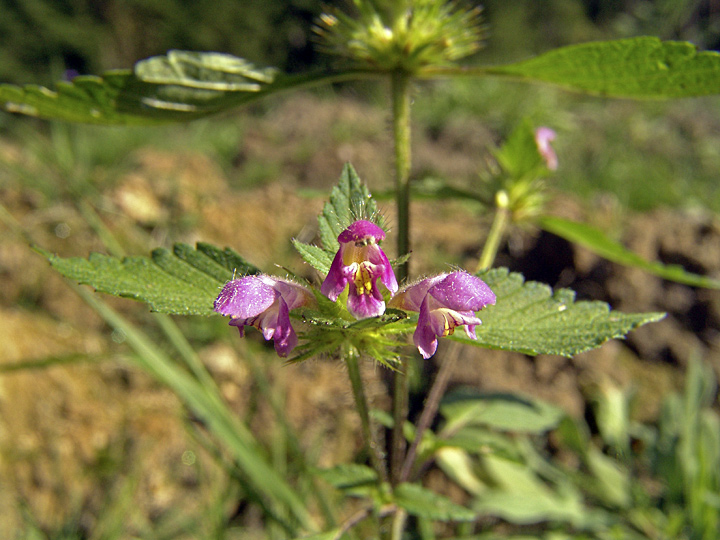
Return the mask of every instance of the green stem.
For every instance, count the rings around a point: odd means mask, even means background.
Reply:
[[[410,108],[410,77],[406,72],[398,70],[392,74],[391,81],[393,127],[395,154],[395,176],[397,219],[397,255],[401,256],[410,252],[410,211],[409,207],[410,197],[411,139]],[[404,457],[405,445],[403,426],[407,415],[408,385],[406,374],[408,362],[404,361],[400,369],[394,373],[393,406],[394,423],[391,440],[390,453],[390,477],[393,484],[398,482]],[[398,281],[406,281],[409,275],[409,264],[405,263],[396,269]]]
[[[409,224],[410,181],[411,149],[410,106],[410,78],[408,74],[401,71],[392,73],[391,82],[393,125],[395,156],[395,177],[397,220],[397,253],[398,257],[410,252]],[[407,279],[409,272],[409,265],[405,263],[396,269],[398,281]]]
[[[398,509],[393,516],[391,528],[391,540],[400,540],[402,539],[406,521],[407,519],[407,513],[402,509]]]
[[[492,225],[481,255],[476,271],[488,270],[493,264],[496,256],[502,239],[510,222],[510,211],[508,206],[509,202],[506,191],[499,191],[496,195],[496,202],[497,208]]]
[[[360,372],[358,359],[359,355],[357,351],[350,345],[344,347],[343,355],[348,369],[348,373],[357,410],[360,417],[363,436],[372,465],[381,481],[386,481],[387,474],[383,458],[379,447],[374,438],[363,383]]]
[[[401,482],[401,472],[405,455],[406,442],[403,431],[403,427],[407,418],[408,410],[408,396],[409,392],[408,385],[407,372],[409,365],[408,359],[402,358],[402,364],[398,371],[394,372],[393,405],[393,426],[390,453],[390,481],[393,486]]]

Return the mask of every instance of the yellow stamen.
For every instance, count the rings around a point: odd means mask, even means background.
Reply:
[[[368,263],[361,263],[354,275],[354,283],[356,287],[356,291],[358,295],[367,294],[371,294],[373,284],[372,277]]]

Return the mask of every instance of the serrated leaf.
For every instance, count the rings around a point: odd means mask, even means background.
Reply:
[[[334,255],[339,246],[337,238],[352,222],[362,219],[373,221],[377,216],[377,206],[368,189],[361,180],[351,164],[345,163],[337,185],[332,190],[328,201],[324,206],[322,212],[318,218],[321,239],[324,249]]]
[[[486,282],[497,296],[496,304],[483,309],[479,314],[483,324],[476,329],[477,341],[456,333],[452,338],[473,345],[534,355],[541,354],[554,354],[568,357],[595,348],[610,339],[623,337],[632,330],[642,325],[662,319],[665,313],[624,313],[610,310],[607,303],[596,301],[575,301],[575,293],[567,289],[559,289],[554,292],[549,286],[536,282],[525,282],[523,276],[517,273],[510,273],[505,267],[477,273]]]
[[[415,484],[403,483],[396,487],[394,494],[394,502],[410,514],[432,520],[443,521],[473,521],[477,516],[476,512],[453,502],[448,498]]]
[[[522,62],[477,70],[488,74],[510,76],[523,80],[550,83],[573,90],[613,97],[648,98],[676,98],[720,94],[720,54],[713,51],[699,52],[695,46],[689,42],[663,41],[655,37],[646,36],[619,40],[587,43],[559,48]]]
[[[177,121],[187,121],[224,111],[256,101],[268,95],[299,86],[304,87],[367,76],[357,72],[319,72],[296,75],[278,74],[274,68],[257,68],[244,59],[216,52],[169,51],[167,55],[148,58],[137,63],[134,69],[108,71],[101,76],[79,76],[69,81],[60,81],[51,89],[35,85],[20,86],[7,84],[0,85],[0,108],[6,111],[49,119],[96,124],[149,125]]]
[[[319,233],[322,247],[305,244],[295,240],[293,244],[304,260],[323,274],[327,274],[334,258],[339,248],[338,237],[353,221],[362,219],[372,221],[377,221],[378,212],[376,202],[372,197],[367,187],[362,181],[351,164],[345,163],[337,185],[331,191],[329,198],[318,218]]]
[[[174,85],[192,88],[227,91],[244,91],[255,92],[260,90],[263,84],[272,83],[279,71],[274,68],[257,68],[245,59],[218,52],[200,52],[171,50],[164,56],[155,56],[138,62],[135,67],[135,75],[143,81],[155,84]]]
[[[445,429],[450,430],[469,425],[486,426],[496,430],[531,433],[541,433],[556,427],[565,415],[562,409],[540,400],[516,394],[498,393],[483,393],[470,389],[462,389],[447,394],[443,399],[440,409],[449,424]]]
[[[681,265],[665,265],[661,263],[648,261],[637,254],[627,249],[619,243],[609,238],[601,231],[586,224],[571,221],[555,217],[547,216],[540,219],[540,226],[547,231],[563,238],[570,242],[578,244],[606,259],[622,265],[639,268],[649,273],[668,280],[697,287],[720,289],[720,280],[715,279],[688,272]]]
[[[213,315],[213,302],[224,283],[238,275],[260,273],[257,269],[230,248],[221,249],[201,242],[195,249],[185,244],[176,244],[172,252],[165,249],[155,249],[149,257],[126,257],[121,259],[93,252],[88,258],[63,258],[41,249],[35,248],[50,261],[51,266],[64,276],[81,284],[87,284],[101,292],[146,302],[154,312],[187,315]]]
[[[306,262],[322,274],[328,274],[333,259],[332,255],[320,247],[303,243],[295,239],[292,240],[293,245],[305,262]]]
[[[377,483],[378,479],[377,473],[371,468],[360,464],[343,464],[331,468],[314,470],[315,474],[337,489],[346,489],[369,485]]]

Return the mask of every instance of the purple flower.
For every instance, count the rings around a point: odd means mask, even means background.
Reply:
[[[474,314],[488,305],[495,304],[496,296],[485,282],[463,271],[443,274],[423,280],[406,288],[389,302],[392,307],[413,311],[419,311],[419,321],[412,340],[426,360],[435,354],[438,344],[437,338],[451,335],[457,326],[464,326],[468,337],[476,340],[475,327],[482,323]]]
[[[262,332],[266,340],[273,339],[276,352],[283,358],[297,345],[298,340],[290,322],[289,311],[312,302],[314,298],[309,290],[293,282],[261,274],[262,275],[250,275],[228,282],[214,302],[214,311],[231,318],[230,325],[238,327],[241,336],[244,336],[244,326],[254,326]]]
[[[546,127],[540,127],[535,132],[535,140],[537,145],[538,151],[545,162],[548,169],[553,171],[557,169],[558,165],[558,161],[557,156],[550,143],[556,138],[556,134],[554,130]]]
[[[359,319],[382,315],[385,310],[385,302],[377,287],[378,277],[392,295],[398,290],[398,284],[390,263],[378,243],[385,238],[385,233],[378,225],[364,220],[354,222],[338,236],[340,247],[333,261],[328,274],[321,287],[321,292],[334,302],[349,283],[347,307],[351,314]]]

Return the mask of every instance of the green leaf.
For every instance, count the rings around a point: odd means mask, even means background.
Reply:
[[[410,514],[428,519],[442,521],[472,521],[478,516],[475,512],[465,507],[458,505],[447,498],[416,484],[402,483],[394,490],[394,502]]]
[[[378,478],[377,474],[372,468],[358,464],[344,464],[326,469],[317,469],[313,472],[334,487],[338,489],[345,489],[377,484]]]
[[[133,70],[111,70],[100,76],[79,76],[70,81],[59,81],[54,90],[34,85],[21,86],[6,84],[0,85],[0,109],[37,117],[82,123],[143,125],[192,120],[253,102],[271,94],[297,87],[311,86],[367,76],[359,72],[319,72],[297,75],[278,74],[274,68],[257,68],[244,59],[221,53],[207,52],[169,51],[166,56],[152,57],[138,62]]]
[[[580,245],[604,258],[622,265],[639,268],[664,279],[696,287],[720,289],[720,280],[714,279],[688,272],[681,265],[664,265],[658,262],[650,262],[633,252],[627,249],[617,242],[609,238],[601,231],[586,224],[571,221],[555,217],[547,216],[540,219],[540,226],[547,231],[571,242]]]
[[[342,529],[337,528],[322,533],[314,534],[308,536],[304,536],[296,538],[295,540],[336,540],[340,537]]]
[[[324,275],[328,273],[334,256],[327,251],[318,246],[306,244],[293,238],[292,243],[295,248],[304,260],[319,272]]]
[[[573,90],[613,97],[648,98],[676,98],[720,94],[720,54],[713,51],[699,52],[692,43],[662,40],[648,36],[620,40],[587,43],[559,48],[528,60],[503,66],[495,66],[476,70],[485,74],[509,76],[522,80],[550,83]]]
[[[665,313],[624,313],[612,311],[606,303],[597,301],[575,301],[575,293],[567,289],[560,289],[554,292],[549,286],[535,282],[525,282],[522,275],[500,268],[482,272],[478,274],[491,288],[498,298],[496,304],[485,308],[478,314],[483,324],[476,329],[477,341],[455,332],[453,339],[482,347],[519,352],[532,355],[541,354],[555,354],[568,357],[597,347],[609,339],[623,337],[631,330],[647,323],[658,321],[664,317]]]
[[[149,257],[126,257],[121,259],[93,252],[88,258],[62,258],[37,247],[37,251],[47,258],[53,268],[66,277],[79,283],[90,285],[98,291],[142,301],[150,305],[152,310],[163,313],[189,315],[213,315],[213,302],[224,283],[238,275],[254,274],[260,272],[230,248],[221,249],[205,243],[198,243],[195,249],[185,244],[176,244],[171,252],[165,249],[155,249]]]
[[[461,389],[448,394],[443,398],[440,410],[449,424],[444,430],[451,430],[468,425],[480,425],[503,431],[534,433],[538,434],[555,428],[565,415],[562,409],[540,400],[515,394],[499,393],[483,393],[470,389]]]
[[[535,126],[527,117],[512,131],[505,142],[494,153],[498,162],[511,179],[517,181],[528,175],[537,176],[542,170],[544,162],[539,152],[535,137]]]
[[[623,508],[627,508],[631,502],[630,479],[629,475],[611,458],[594,448],[590,448],[587,454],[587,465],[593,476],[596,492],[607,504]]]
[[[480,494],[487,488],[485,484],[478,476],[475,471],[476,465],[470,456],[468,451],[459,447],[448,446],[439,448],[434,454],[434,459],[436,464],[449,478],[471,494],[476,495]]]
[[[209,90],[255,92],[261,89],[263,84],[272,83],[278,73],[275,68],[257,68],[247,60],[227,54],[214,52],[199,52],[172,50],[165,56],[155,56],[138,62],[135,67],[135,73],[138,78],[148,83],[172,85]]]
[[[482,492],[473,506],[478,512],[494,515],[516,524],[528,524],[546,521],[564,521],[572,523],[583,523],[587,511],[583,506],[579,493],[567,484],[562,491],[554,491],[525,465],[488,454],[483,459],[483,465],[487,472],[495,482],[497,488]]]
[[[323,274],[327,274],[334,258],[339,248],[338,237],[350,224],[357,220],[365,220],[377,222],[379,217],[377,206],[368,189],[359,177],[351,164],[346,163],[336,186],[332,189],[329,199],[318,218],[319,233],[323,248],[302,243],[294,239],[293,244],[305,261]]]
[[[332,190],[328,202],[324,205],[322,213],[318,216],[318,221],[323,248],[334,255],[338,248],[337,237],[354,221],[363,219],[370,221],[376,221],[378,217],[377,206],[368,189],[360,179],[352,165],[347,163],[343,168],[338,184]]]
[[[445,427],[438,437],[436,445],[443,451],[445,446],[464,450],[472,454],[483,454],[492,453],[501,455],[510,459],[519,459],[518,452],[512,440],[512,435],[499,432],[492,429],[474,425],[461,426],[458,430],[457,425],[451,425]]]

